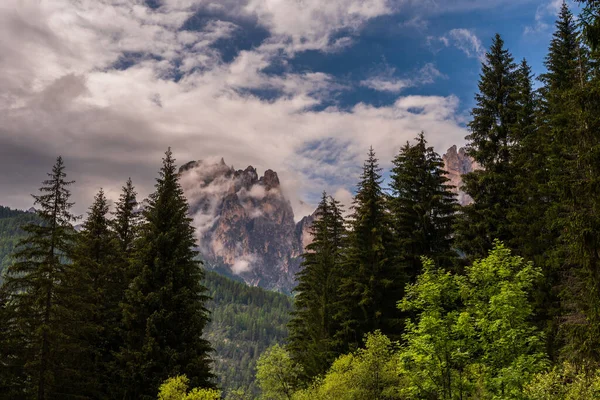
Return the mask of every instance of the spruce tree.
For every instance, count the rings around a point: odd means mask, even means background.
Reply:
[[[19,249],[13,256],[15,262],[7,270],[2,288],[3,310],[3,325],[9,346],[2,348],[3,367],[13,372],[9,376],[19,380],[4,382],[8,391],[20,394],[15,398],[64,399],[64,389],[69,386],[73,371],[65,364],[66,360],[80,353],[80,349],[73,345],[66,333],[71,331],[75,323],[70,312],[70,293],[65,287],[69,269],[68,258],[70,254],[75,232],[71,224],[77,219],[70,211],[71,207],[69,186],[75,182],[66,180],[65,167],[61,156],[56,162],[40,190],[40,194],[33,196],[38,207],[37,214],[42,224],[32,224],[23,227],[28,236],[19,244]]]
[[[562,58],[552,56],[558,51],[552,47],[547,62],[556,62],[559,67],[548,66],[550,77],[560,77],[567,82],[563,85],[551,85],[559,79],[549,80],[547,94],[549,105],[556,104],[553,117],[548,121],[553,140],[551,169],[554,175],[550,185],[556,189],[558,201],[551,215],[560,234],[557,255],[563,283],[561,295],[564,314],[561,319],[561,337],[565,342],[562,355],[577,365],[586,367],[600,365],[600,218],[597,211],[600,206],[600,166],[598,161],[600,157],[600,74],[597,51],[587,54],[585,46],[578,42],[568,47],[564,44],[566,35],[561,31],[576,32],[571,16],[569,24],[560,24],[555,39],[557,49],[562,44],[572,51]],[[567,73],[557,74],[559,68],[568,68]],[[588,20],[584,25],[594,21]],[[597,6],[589,5],[592,9]]]
[[[573,151],[574,134],[578,129],[579,114],[574,91],[580,90],[585,69],[583,59],[585,52],[579,41],[576,25],[567,5],[563,3],[556,23],[556,27],[545,61],[547,71],[538,78],[544,84],[538,91],[536,118],[536,128],[532,134],[524,138],[519,151],[519,161],[526,171],[515,175],[524,206],[512,215],[517,238],[512,245],[518,253],[543,268],[545,278],[537,293],[537,318],[546,335],[548,353],[553,360],[557,358],[560,345],[557,339],[559,321],[565,312],[560,307],[559,294],[570,269],[566,262],[566,252],[559,239],[564,226],[561,222],[565,218],[564,195],[569,192],[567,182],[571,181],[568,163]]]
[[[463,176],[464,183],[463,190],[474,199],[474,203],[462,208],[457,227],[456,239],[457,247],[471,259],[485,256],[492,246],[495,238],[508,242],[512,239],[511,228],[506,216],[511,206],[511,198],[514,192],[514,172],[512,168],[512,154],[518,135],[517,129],[518,113],[517,68],[509,51],[504,48],[504,42],[500,35],[496,35],[482,65],[482,70],[478,86],[480,92],[475,95],[476,105],[472,111],[473,120],[469,123],[470,135],[466,136],[468,153],[483,168]]]
[[[132,251],[137,232],[137,228],[139,224],[139,217],[136,209],[138,205],[136,197],[137,193],[133,185],[131,178],[130,177],[122,188],[122,192],[116,206],[116,210],[114,214],[113,228],[117,235],[120,244],[121,250],[126,256],[130,256]]]
[[[352,208],[353,212],[350,218],[350,229],[343,267],[343,276],[340,291],[340,303],[337,318],[341,326],[336,337],[350,349],[358,347],[362,342],[365,334],[379,329],[394,340],[400,334],[401,324],[400,314],[396,307],[396,302],[401,299],[404,285],[403,274],[399,265],[394,262],[396,258],[393,251],[393,240],[386,198],[381,186],[382,182],[381,170],[372,148],[370,148],[367,159],[364,164],[362,173]]]
[[[576,0],[577,2],[585,4],[580,17],[583,27],[583,32],[589,45],[594,52],[600,50],[600,3],[596,0]]]
[[[421,257],[426,256],[434,260],[438,266],[451,269],[457,256],[452,249],[452,238],[454,218],[457,209],[456,196],[451,190],[441,157],[426,142],[423,131],[417,137],[414,146],[407,142],[394,159],[390,187],[392,191],[390,206],[395,236],[397,240],[397,251],[403,263],[407,281],[412,283],[421,270]]]
[[[108,203],[102,188],[95,197],[81,231],[78,236],[73,253],[73,266],[70,278],[72,290],[77,297],[78,333],[73,339],[81,342],[86,351],[81,361],[80,376],[77,383],[79,395],[95,398],[106,398],[113,389],[116,378],[112,369],[115,364],[114,354],[120,347],[120,334],[118,329],[121,321],[120,301],[122,302],[125,289],[125,271],[116,234],[111,229],[111,222],[108,218],[109,208]]]
[[[298,285],[294,290],[297,294],[295,298],[293,316],[289,324],[290,333],[288,347],[293,359],[301,365],[307,379],[324,373],[339,354],[334,338],[338,327],[334,318],[335,308],[339,301],[337,295],[340,283],[340,264],[346,233],[340,204],[324,192],[315,214],[315,220],[311,226],[312,242],[307,247],[300,270],[297,275]]]
[[[169,149],[165,154],[154,194],[150,195],[148,207],[143,212],[144,221],[140,229],[140,234],[133,259],[136,275],[126,292],[126,298],[123,305],[123,318],[125,333],[125,342],[119,357],[123,365],[123,375],[124,399],[153,399],[161,383],[169,377],[184,374],[190,379],[190,384],[195,387],[212,387],[211,361],[209,357],[210,345],[201,335],[209,319],[205,304],[208,299],[207,290],[201,283],[204,273],[195,248],[194,229],[188,216],[188,206],[178,179],[175,162]]]

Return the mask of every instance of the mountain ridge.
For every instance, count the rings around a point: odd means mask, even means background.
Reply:
[[[314,214],[304,216],[296,223],[291,203],[282,191],[278,173],[268,168],[261,177],[253,166],[236,170],[222,158],[217,162],[206,160],[190,161],[180,167],[180,180],[190,206],[190,212],[197,230],[198,245],[208,267],[228,276],[243,280],[247,284],[290,294],[296,283],[295,275],[299,270],[303,251],[311,242],[310,226],[314,221]],[[471,172],[479,167],[467,153],[466,149],[451,146],[442,157],[448,177],[461,205],[471,204],[472,199],[461,190],[462,175]]]

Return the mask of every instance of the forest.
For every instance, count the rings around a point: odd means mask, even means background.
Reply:
[[[467,152],[481,168],[463,176],[463,190],[474,202],[459,207],[440,158],[422,133],[399,149],[386,187],[374,148],[368,151],[348,218],[338,200],[323,192],[312,228],[313,241],[306,249],[292,299],[253,289],[204,271],[173,156],[168,149],[146,207],[140,213],[133,184],[128,179],[112,214],[103,190],[98,191],[78,233],[64,161],[60,156],[35,196],[36,220],[3,208],[0,229],[19,239],[18,244],[2,235],[2,244],[12,255],[1,258],[5,267],[0,295],[0,397],[8,399],[256,399],[272,400],[503,399],[600,399],[600,2],[588,0],[576,17],[563,2],[544,64],[547,72],[535,78],[526,60],[515,60],[500,35],[495,35],[482,65],[467,135]],[[213,359],[213,350],[234,361]]]

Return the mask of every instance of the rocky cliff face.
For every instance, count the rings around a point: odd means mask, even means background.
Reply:
[[[190,204],[190,212],[197,230],[198,241],[200,249],[208,267],[226,274],[241,277],[247,284],[288,292],[295,286],[295,274],[298,270],[307,228],[305,218],[297,225],[294,221],[293,211],[290,203],[282,193],[277,173],[268,169],[261,178],[251,165],[244,170],[237,170],[227,165],[222,158],[220,162],[194,161],[180,167],[180,181]]]
[[[290,293],[295,284],[295,275],[299,268],[303,251],[312,241],[310,229],[315,217],[310,215],[295,223],[292,207],[282,191],[277,173],[271,170],[265,171],[261,177],[251,165],[243,170],[237,170],[221,161],[191,161],[180,168],[180,180],[190,206],[190,213],[197,231],[198,245],[208,267],[227,275],[239,278],[249,284]],[[442,157],[452,185],[456,187],[459,203],[463,205],[471,203],[472,199],[459,189],[462,183],[461,176],[480,167],[466,153],[464,149],[453,146]]]
[[[457,150],[457,146],[455,145],[450,148],[447,151],[442,157],[447,175],[450,180],[450,184],[454,186],[458,197],[457,197],[459,204],[464,205],[472,203],[472,198],[461,190],[460,190],[462,183],[462,175],[473,171],[480,168],[478,164],[469,156],[466,154],[466,150],[463,147]]]

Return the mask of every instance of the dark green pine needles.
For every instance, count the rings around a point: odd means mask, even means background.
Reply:
[[[401,326],[400,313],[395,304],[402,296],[404,284],[402,270],[393,252],[393,239],[390,217],[387,207],[387,200],[382,188],[381,170],[372,147],[365,162],[352,208],[352,214],[350,218],[350,230],[343,263],[342,283],[340,289],[340,306],[337,317],[341,326],[336,337],[350,349],[360,346],[366,333],[379,329],[392,338],[398,338]]]
[[[423,133],[417,136],[414,144],[406,143],[394,159],[390,180],[391,196],[389,202],[389,207],[393,223],[396,250],[399,255],[398,261],[403,264],[405,283],[414,283],[416,276],[420,274],[422,265],[421,257],[425,256],[435,261],[436,265],[445,268],[453,267],[456,260],[456,254],[452,247],[452,239],[454,216],[457,210],[456,196],[448,182],[441,157],[434,151],[433,147],[428,146]]]
[[[298,285],[294,290],[297,294],[294,303],[293,317],[289,324],[290,335],[288,343],[288,348],[294,358],[303,368],[305,375],[310,378],[324,373],[336,357],[340,355],[345,344],[336,342],[335,336],[340,324],[334,319],[340,301],[338,291],[341,280],[341,271],[342,254],[346,241],[347,234],[340,204],[324,192],[317,208],[311,230],[313,241],[306,249],[300,271],[297,275]]]
[[[0,299],[2,303],[2,327],[0,332],[2,368],[0,375],[0,392],[10,398],[56,399],[71,391],[72,384],[71,379],[76,372],[69,361],[81,354],[82,350],[75,341],[71,340],[73,333],[78,328],[72,311],[73,299],[67,285],[71,268],[66,258],[71,252],[75,232],[71,223],[77,220],[70,211],[71,207],[69,186],[74,182],[66,180],[65,167],[62,158],[58,157],[56,162],[40,190],[40,194],[33,196],[38,207],[37,214],[42,223],[27,225],[23,228],[27,235],[21,242],[18,250],[13,257],[15,262],[7,269]]]
[[[123,366],[123,384],[126,391],[125,397],[129,399],[154,399],[160,384],[169,377],[184,374],[189,378],[191,387],[212,387],[209,354],[211,350],[210,345],[201,335],[209,319],[205,307],[207,289],[202,285],[203,271],[195,250],[194,229],[188,216],[188,206],[178,179],[174,160],[170,149],[166,152],[154,192],[150,196],[149,203],[143,214],[145,220],[141,227],[134,257],[135,278],[128,289],[123,307],[124,316],[125,344],[119,355]]]

